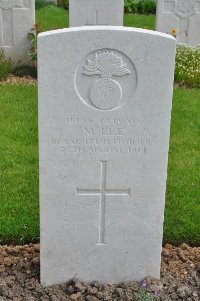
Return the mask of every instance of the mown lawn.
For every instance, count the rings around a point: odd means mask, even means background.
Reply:
[[[133,27],[144,28],[154,30],[155,28],[155,15],[148,15],[130,14],[125,14],[124,19],[124,26]]]
[[[50,5],[35,11],[37,12],[36,13],[36,19],[37,23],[39,23],[43,31],[46,31],[54,29],[59,29],[63,28],[68,27],[69,23],[69,19],[68,12],[65,10],[61,8],[57,8],[57,7],[53,5]]]
[[[12,242],[21,243],[39,240],[38,164],[37,118],[37,86],[8,84],[4,85],[0,84],[0,101],[1,105],[0,116],[1,123],[0,124],[1,137],[0,150],[0,197],[0,243]],[[200,244],[200,183],[199,179],[200,161],[200,89],[189,90],[176,88],[174,93],[169,160],[169,166],[167,188],[167,203],[165,216],[164,241],[178,244],[182,242],[198,245]]]
[[[194,245],[200,245],[200,89],[175,89],[173,103],[170,144],[167,189],[167,199],[165,215],[164,240],[172,243],[183,242],[187,242]]]
[[[38,184],[38,157],[37,134],[37,94],[36,87],[29,85],[4,85],[0,84],[0,101],[1,105],[0,116],[0,130],[1,134],[0,149],[0,243],[15,241],[19,243],[26,241],[38,240],[39,235]]]
[[[50,5],[38,10],[36,10],[36,19],[39,24],[40,24],[43,31],[68,27],[69,23],[69,15],[67,11],[61,8],[58,8],[52,5]],[[147,16],[148,15],[129,14],[125,14],[124,21],[124,25],[126,26],[130,26],[142,28],[154,29],[155,27],[155,15],[151,15]]]

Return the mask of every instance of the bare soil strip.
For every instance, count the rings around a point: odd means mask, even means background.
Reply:
[[[156,300],[168,301],[172,300],[195,301],[200,301],[200,247],[192,248],[183,243],[180,247],[174,247],[168,244],[163,249],[162,260],[161,279],[157,280],[150,277],[146,278],[141,282],[123,283],[115,285],[109,284],[103,286],[96,282],[89,284],[84,283],[76,279],[62,285],[58,285],[46,288],[42,287],[39,282],[40,264],[39,254],[40,250],[39,244],[32,244],[21,246],[0,246],[0,301],[32,301],[36,300],[43,301],[55,301],[76,300],[80,301],[113,300],[138,300],[135,293],[142,291],[146,293],[150,293]]]

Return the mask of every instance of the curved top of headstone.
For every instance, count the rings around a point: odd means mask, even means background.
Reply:
[[[172,35],[164,33],[151,30],[147,30],[145,29],[128,27],[118,26],[83,26],[79,27],[75,27],[62,29],[54,30],[49,31],[40,33],[38,36],[38,38],[52,35],[68,33],[73,32],[78,32],[101,31],[110,32],[108,31],[129,32],[134,32],[140,34],[144,34],[150,36],[155,36],[163,38],[167,38],[172,40],[176,40]]]
[[[38,43],[39,47],[38,52],[38,59],[40,60],[41,55],[52,56],[52,65],[58,57],[57,67],[60,63],[63,67],[63,61],[58,59],[64,56],[65,57],[66,51],[70,51],[70,65],[74,65],[73,73],[74,75],[74,83],[75,93],[84,105],[93,109],[101,111],[110,111],[120,109],[128,104],[129,101],[133,96],[137,89],[141,72],[138,72],[137,63],[138,59],[141,55],[141,48],[144,52],[142,60],[145,62],[152,59],[150,52],[154,53],[158,60],[161,55],[161,47],[166,53],[168,49],[172,49],[177,41],[170,35],[153,31],[134,28],[110,26],[100,26],[87,27],[76,27],[65,29],[51,31],[39,34]],[[158,64],[157,69],[161,67]]]

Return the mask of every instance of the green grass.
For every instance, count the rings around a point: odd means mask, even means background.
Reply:
[[[0,174],[1,178],[0,185],[0,243],[12,242],[21,243],[39,240],[38,170],[37,122],[37,89],[35,86],[23,85],[0,85],[0,101],[1,105],[0,116],[1,143],[0,144]],[[200,160],[200,89],[189,90],[176,88],[174,93],[172,119],[169,159],[169,166],[167,188],[167,203],[165,215],[164,240],[175,244],[183,242],[198,245],[200,244],[200,184],[199,180]]]
[[[38,23],[40,23],[41,26],[44,31],[55,29],[68,27],[69,21],[69,16],[67,11],[61,8],[58,8],[52,5],[50,5],[46,7],[39,10],[36,10],[36,19]],[[147,15],[129,14],[125,14],[124,23],[125,26],[143,28],[147,27],[149,29],[154,29],[155,27],[155,15]]]
[[[59,8],[53,5],[50,5],[43,8],[39,10],[36,10],[36,22],[40,24],[43,31],[46,31],[55,29],[59,29],[63,28],[68,27],[69,21],[69,19],[68,12],[62,8]]]
[[[15,241],[19,243],[30,241],[38,240],[39,236],[38,191],[38,167],[37,134],[37,96],[36,87],[28,85],[4,85],[0,84],[0,101],[1,105],[0,116],[0,130],[1,134],[0,151],[0,239],[0,243]]]
[[[173,103],[172,120],[170,145],[167,190],[167,199],[165,215],[164,240],[173,243],[187,242],[194,245],[200,245],[200,89],[192,90],[179,88],[175,90]]]
[[[130,14],[125,14],[124,19],[124,26],[132,27],[145,28],[153,30],[155,29],[155,15],[148,15]]]

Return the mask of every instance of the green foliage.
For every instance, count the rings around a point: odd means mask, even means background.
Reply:
[[[38,10],[39,10],[45,7],[50,5],[54,5],[54,3],[46,1],[47,0],[36,0],[35,3],[35,9]]]
[[[29,57],[30,57],[33,62],[36,62],[37,60],[37,37],[40,32],[42,32],[42,30],[39,23],[36,23],[34,26],[34,27],[31,32],[29,32],[27,37],[31,44],[31,48],[30,49],[27,53]]]
[[[68,10],[69,8],[69,0],[57,0],[57,4],[58,6]]]
[[[45,31],[64,28],[68,27],[68,21],[69,17],[68,15],[68,11],[64,10],[63,8],[54,6],[52,5],[53,6],[48,6],[40,10],[36,10],[36,17],[37,23],[39,23],[44,31]]]
[[[125,13],[130,13],[147,14],[155,14],[156,12],[156,2],[153,0],[125,0],[124,9]],[[58,6],[68,10],[69,8],[69,0],[58,0]],[[36,10],[38,6],[42,8],[42,3],[39,2],[43,2],[46,2],[43,0],[37,0],[36,1]],[[40,3],[39,4],[39,6],[37,3],[37,1]],[[43,7],[45,6],[44,4]]]
[[[10,59],[6,59],[5,55],[3,51],[4,50],[0,50],[0,81],[1,81],[7,78],[7,76],[11,73],[13,65],[12,61]]]
[[[154,30],[155,28],[155,15],[150,15],[132,14],[125,14],[124,17],[124,24],[125,26],[141,28],[146,29]]]
[[[135,293],[135,297],[136,297],[138,301],[155,301],[159,299],[156,298],[150,293],[144,290],[139,290],[139,291]]]
[[[175,81],[182,84],[187,85],[190,87],[199,87],[200,89],[200,47],[194,48],[188,46],[182,45],[178,45],[177,48],[176,60],[175,75]]]
[[[147,14],[155,14],[156,12],[156,2],[153,0],[125,0],[124,9],[125,13],[130,13]]]
[[[26,75],[33,77],[33,78],[37,78],[37,70],[35,66],[33,66],[22,64],[24,65],[20,64],[18,64],[13,67],[12,74],[19,77],[28,76]]]

